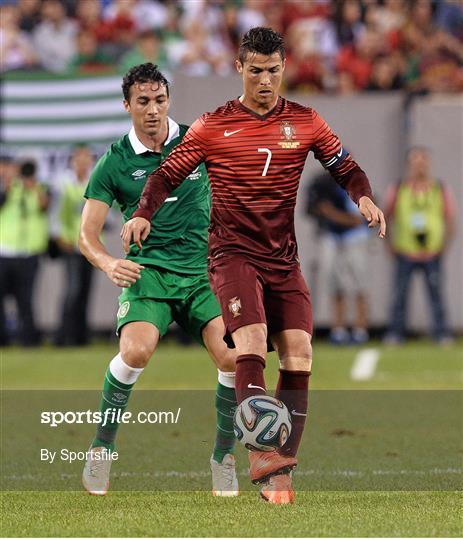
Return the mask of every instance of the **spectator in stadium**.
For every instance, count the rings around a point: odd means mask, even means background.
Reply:
[[[299,0],[286,0],[284,3],[284,8],[281,14],[282,18],[281,25],[284,33],[292,23],[301,19],[320,18],[328,18],[331,10],[330,4],[325,0],[315,0],[308,2],[302,2]]]
[[[159,66],[162,71],[167,71],[168,63],[166,54],[161,40],[158,34],[152,30],[147,30],[140,33],[137,37],[134,47],[123,56],[120,65],[120,70],[123,72],[127,72],[131,67],[148,62],[151,62]]]
[[[157,0],[135,0],[135,3],[131,10],[136,26],[137,31],[154,30],[160,31],[164,28],[168,21],[169,15],[169,8],[168,3]]]
[[[168,18],[168,7],[165,2],[161,2],[158,0],[114,0],[107,4],[103,11],[103,17],[106,22],[114,22],[118,20],[125,20],[130,21],[136,33],[154,29],[161,30],[167,22]]]
[[[119,18],[123,18],[131,21],[132,25],[136,28],[136,23],[134,15],[134,9],[136,4],[136,0],[114,0],[109,3],[105,6],[103,13],[103,17],[105,21],[113,21]]]
[[[389,237],[391,249],[395,259],[396,267],[393,294],[394,298],[389,331],[385,339],[388,344],[400,343],[405,338],[407,299],[412,275],[418,271],[423,272],[429,296],[434,325],[433,336],[438,343],[448,343],[449,333],[441,287],[443,279],[443,258],[453,235],[455,219],[455,207],[452,195],[448,187],[434,177],[432,173],[429,153],[425,148],[416,147],[409,150],[407,158],[407,167],[404,179],[389,190],[386,212],[392,226],[392,232]]]
[[[210,74],[214,74],[225,75],[231,73],[231,59],[228,47],[223,41],[214,41],[208,33],[207,29],[201,21],[195,19],[187,21],[182,33],[184,39],[171,45],[167,51],[169,60],[173,65],[179,69],[185,74],[193,76],[202,76]]]
[[[414,93],[441,92],[460,92],[463,88],[463,55],[461,45],[457,38],[438,29],[433,20],[431,3],[427,0],[420,0],[411,5],[408,18],[399,35],[399,45],[405,56],[406,61],[405,78],[407,89]]]
[[[413,27],[424,36],[428,36],[432,34],[434,30],[434,24],[432,12],[432,4],[431,0],[416,0],[409,3],[409,8],[408,19],[406,23],[407,28]]]
[[[380,31],[387,34],[398,31],[405,22],[406,18],[405,8],[405,4],[404,0],[384,0],[383,4],[377,4],[377,23]]]
[[[440,0],[436,6],[436,25],[445,31],[461,41],[463,41],[463,5],[461,0]]]
[[[287,84],[289,89],[302,89],[310,91],[322,90],[330,85],[331,73],[334,67],[334,59],[338,51],[335,29],[332,22],[320,16],[312,16],[295,21],[289,26],[286,33],[290,51],[288,58]]]
[[[441,31],[437,31],[424,42],[419,63],[419,88],[426,92],[458,92],[463,91],[463,50],[459,41],[452,36]]]
[[[306,28],[302,27],[296,23],[293,23],[287,33],[288,53],[286,67],[286,84],[289,91],[319,92],[323,90],[328,72],[326,68],[321,54],[313,36],[310,32],[306,33]]]
[[[47,210],[49,202],[48,190],[38,182],[36,175],[36,164],[32,161],[26,161],[20,166],[19,177],[11,177],[12,167],[7,165],[6,174],[2,175],[0,218],[0,280],[0,344],[7,345],[10,339],[4,307],[5,298],[12,296],[16,301],[18,326],[17,331],[19,342],[24,346],[33,346],[39,344],[40,336],[35,323],[33,309],[33,297],[39,265],[39,256],[46,252],[48,237],[48,223]]]
[[[333,182],[330,174],[324,172],[315,176],[309,187],[307,210],[308,214],[316,219],[321,242],[321,257],[323,270],[328,272],[331,301],[332,318],[330,340],[334,345],[342,345],[350,343],[359,344],[365,343],[369,338],[367,317],[368,307],[366,286],[368,279],[365,274],[367,267],[367,245],[369,231],[356,206],[343,189]],[[354,299],[356,316],[351,335],[347,329],[346,318],[347,303],[351,294]]]
[[[398,90],[402,88],[402,79],[396,59],[388,55],[382,55],[375,60],[367,89],[371,91],[383,91]]]
[[[28,35],[20,29],[18,24],[19,18],[19,12],[16,6],[11,4],[7,4],[0,7],[0,72],[23,69],[29,69],[33,67],[37,64],[37,59]]]
[[[266,24],[266,9],[272,8],[268,4],[259,0],[244,0],[243,4],[237,12],[237,16],[236,20],[237,24],[237,31],[239,36],[245,33],[251,28],[255,26],[262,26]]]
[[[94,34],[88,30],[80,30],[77,35],[77,51],[75,55],[71,60],[68,69],[71,72],[77,74],[91,74],[106,73],[114,71],[114,65],[112,60],[99,46]]]
[[[111,4],[104,11],[105,15],[103,18],[102,3],[98,0],[78,0],[76,7],[76,19],[80,29],[90,31],[97,40],[102,52],[110,56],[115,64],[126,53],[131,49],[135,41],[136,35],[136,23],[132,14],[124,7],[131,7],[129,2],[120,6]]]
[[[352,45],[364,31],[365,27],[361,19],[362,15],[361,5],[359,0],[343,0],[336,3],[335,13],[334,18],[338,43],[340,47],[347,45]]]
[[[306,92],[316,93],[324,91],[327,73],[324,65],[319,55],[315,53],[310,53],[300,48],[294,48],[288,55],[286,69],[286,86],[289,91]]]
[[[78,0],[76,7],[76,21],[81,31],[84,30],[91,32],[98,41],[99,43],[103,43],[109,39],[105,32],[107,28],[102,20],[101,5],[99,0]]]
[[[346,73],[350,75],[357,90],[363,90],[367,88],[373,69],[374,61],[384,50],[385,43],[382,35],[369,29],[364,32],[358,40],[354,44],[344,46],[339,52],[337,59],[337,70],[341,73]]]
[[[55,342],[59,346],[80,346],[85,345],[89,342],[88,318],[87,309],[91,286],[93,271],[93,267],[79,251],[78,246],[81,213],[84,203],[84,194],[94,162],[90,149],[85,144],[74,148],[71,160],[71,167],[59,176],[59,184],[61,189],[58,206],[59,231],[58,242],[64,260],[65,278],[65,286],[60,323]]]
[[[19,12],[19,25],[20,29],[26,32],[30,33],[40,21],[40,0],[18,0],[17,4],[17,8]]]
[[[68,65],[76,50],[76,46],[77,24],[67,17],[65,9],[62,3],[57,0],[43,0],[41,9],[42,21],[34,29],[33,36],[34,48],[43,67],[49,71],[58,73],[66,70]]]

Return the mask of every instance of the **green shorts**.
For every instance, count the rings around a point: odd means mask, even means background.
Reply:
[[[187,276],[155,267],[145,267],[141,272],[141,277],[129,288],[124,289],[119,298],[119,308],[117,314],[117,334],[119,335],[122,327],[128,323],[139,321],[149,322],[156,326],[161,336],[165,335],[170,324],[175,321],[199,343],[203,345],[202,330],[209,321],[221,315],[221,309],[210,287],[207,274]]]

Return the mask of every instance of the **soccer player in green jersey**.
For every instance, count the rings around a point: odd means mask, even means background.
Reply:
[[[204,164],[200,164],[188,177],[186,182],[171,194],[157,214],[151,232],[140,247],[134,244],[124,260],[111,257],[99,237],[113,201],[117,201],[125,221],[129,219],[136,208],[148,176],[182,139],[188,128],[169,118],[169,83],[155,65],[147,63],[131,68],[123,80],[124,105],[133,123],[131,131],[114,144],[98,162],[92,173],[85,195],[87,199],[83,210],[79,245],[82,252],[92,264],[104,272],[113,283],[122,288],[117,316],[117,330],[120,337],[120,351],[110,363],[105,376],[100,408],[102,413],[107,409],[125,409],[131,390],[172,321],[176,322],[207,349],[220,372],[216,397],[217,419],[217,438],[211,460],[213,495],[234,496],[239,493],[232,450],[234,442],[232,417],[236,402],[234,386],[235,355],[223,342],[224,328],[220,307],[210,288],[207,273],[207,247],[210,206],[210,187]],[[108,490],[111,459],[99,459],[112,454],[118,423],[103,425],[98,426],[83,474],[83,486],[92,494],[104,495]]]

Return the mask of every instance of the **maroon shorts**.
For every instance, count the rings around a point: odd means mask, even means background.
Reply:
[[[220,303],[227,334],[224,340],[232,347],[231,334],[239,328],[248,325],[256,323],[266,323],[269,337],[283,330],[294,329],[301,329],[311,334],[313,333],[312,311],[309,291],[298,264],[287,270],[277,270],[258,267],[253,263],[243,257],[235,256],[216,262],[209,269],[209,278],[212,289]]]

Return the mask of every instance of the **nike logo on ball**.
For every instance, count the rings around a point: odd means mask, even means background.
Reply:
[[[237,133],[243,129],[242,127],[241,129],[240,129],[233,131],[229,131],[225,130],[224,133],[224,137],[228,137],[236,133]]]
[[[248,384],[248,388],[251,388],[249,389],[254,388],[260,389],[264,391],[266,390],[262,387],[254,385],[250,383]]]
[[[292,409],[291,414],[298,416],[307,416],[307,414],[301,413],[296,412],[298,411],[293,410]]]

